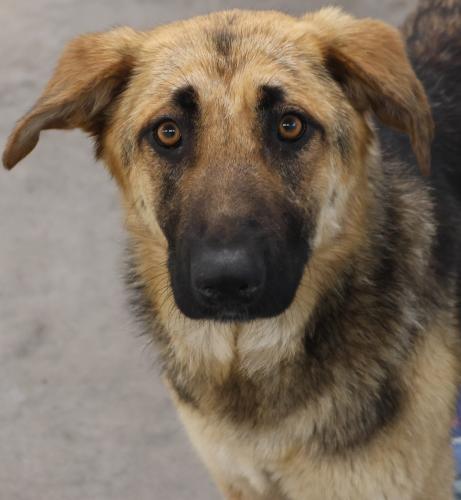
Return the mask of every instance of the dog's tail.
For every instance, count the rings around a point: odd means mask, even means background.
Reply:
[[[432,152],[432,163],[434,171],[443,167],[443,172],[433,172],[443,175],[455,190],[461,201],[461,0],[421,0],[416,11],[408,18],[403,27],[403,33],[407,43],[408,53],[417,74],[424,86],[430,100],[436,129]]]

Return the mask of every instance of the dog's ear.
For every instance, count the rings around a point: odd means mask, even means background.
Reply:
[[[424,89],[415,74],[408,59],[403,41],[399,32],[385,23],[370,19],[358,20],[341,12],[337,9],[325,9],[318,13],[318,19],[314,18],[315,14],[304,18],[316,22],[325,65],[332,76],[341,86],[352,104],[359,111],[372,110],[378,119],[386,125],[408,134],[421,171],[426,176],[430,171],[430,153],[434,127],[429,104]]]
[[[126,82],[133,67],[136,52],[143,35],[129,28],[118,28],[108,32],[84,35],[72,40],[64,50],[53,75],[41,96],[34,106],[18,123],[8,139],[3,156],[3,165],[10,170],[33,149],[37,143],[41,131],[47,129],[63,129],[80,128],[93,134],[101,119],[101,114]]]

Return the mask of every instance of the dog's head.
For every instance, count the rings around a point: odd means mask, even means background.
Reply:
[[[367,190],[367,170],[373,154],[374,134],[369,117],[370,111],[383,123],[409,134],[422,171],[428,172],[432,123],[426,97],[410,66],[398,31],[380,22],[354,19],[333,8],[297,19],[275,12],[225,12],[176,23],[146,33],[123,28],[104,33],[85,35],[70,42],[41,98],[12,132],[2,161],[10,169],[34,148],[43,129],[79,127],[95,137],[98,157],[102,157],[121,188],[128,213],[128,225],[143,254],[142,270],[154,283],[165,266],[177,308],[190,318],[236,321],[278,315],[289,307],[315,254],[345,237],[347,223],[366,203],[360,193]]]

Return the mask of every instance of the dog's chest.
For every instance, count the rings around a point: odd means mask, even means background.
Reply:
[[[201,418],[186,406],[179,405],[178,409],[192,441],[196,449],[217,483],[226,492],[227,487],[243,496],[234,497],[246,500],[295,500],[307,498],[311,500],[321,500],[371,498],[375,500],[406,500],[413,499],[411,486],[406,476],[404,464],[399,462],[396,467],[391,463],[368,464],[357,456],[357,461],[328,458],[322,458],[306,444],[309,425],[305,428],[306,436],[302,435],[301,425],[297,425],[291,421],[266,431],[256,430],[252,433],[240,433],[235,429],[216,421]],[[231,493],[227,498],[234,498]]]
[[[243,435],[234,429],[221,422],[204,419],[193,411],[189,406],[177,403],[177,408],[190,437],[195,447],[217,482],[221,485],[229,484],[246,492],[251,492],[255,495],[250,498],[263,498],[266,493],[276,489],[276,482],[272,476],[283,453],[277,442],[277,436],[272,432],[266,435],[262,431],[257,431],[252,435]]]

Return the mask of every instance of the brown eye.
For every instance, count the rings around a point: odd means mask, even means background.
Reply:
[[[175,122],[171,121],[165,121],[159,125],[154,133],[156,134],[158,142],[162,145],[166,147],[174,147],[179,145],[181,138],[181,134],[180,130],[178,126]]]
[[[305,128],[304,122],[297,116],[292,114],[287,114],[282,117],[279,123],[278,127],[278,131],[279,137],[283,140],[289,141],[293,141],[299,138],[303,135]]]

